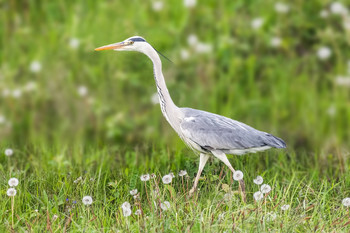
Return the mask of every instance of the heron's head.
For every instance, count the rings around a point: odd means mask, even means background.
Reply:
[[[96,48],[95,51],[107,50],[124,51],[136,51],[143,52],[143,49],[149,45],[144,38],[143,38],[139,36],[133,36],[121,42],[107,45],[100,47]]]

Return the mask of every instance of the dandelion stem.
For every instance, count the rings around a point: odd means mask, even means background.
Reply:
[[[14,196],[12,196],[11,203],[12,217],[12,229],[14,229]]]
[[[144,182],[145,186],[145,188],[147,199],[151,208],[152,211],[153,209],[153,208],[148,195],[147,189],[146,182]]]

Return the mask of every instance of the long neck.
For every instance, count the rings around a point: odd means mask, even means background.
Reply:
[[[179,111],[178,112],[178,107],[173,103],[166,85],[162,71],[162,64],[159,56],[155,50],[150,46],[150,47],[145,54],[152,60],[153,64],[154,73],[154,77],[157,89],[160,104],[161,110],[164,116],[170,124],[176,131],[176,127],[177,128],[175,123],[177,119],[176,118]]]

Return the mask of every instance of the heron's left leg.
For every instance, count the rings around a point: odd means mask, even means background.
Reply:
[[[227,166],[228,166],[230,170],[231,170],[233,174],[235,171],[234,169],[227,158],[226,154],[221,151],[217,151],[211,151],[214,156],[220,160]],[[239,185],[242,192],[242,197],[244,202],[246,201],[245,188],[245,184],[243,179],[239,180]]]
[[[196,176],[194,184],[192,188],[189,193],[190,196],[194,193],[197,187],[200,176],[205,165],[209,157],[209,156],[210,155],[201,153],[200,156],[199,168]]]

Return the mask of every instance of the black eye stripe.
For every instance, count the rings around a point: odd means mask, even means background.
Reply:
[[[145,42],[146,41],[142,38],[138,37],[136,38],[131,38],[130,41],[136,42],[137,41],[141,41]]]

